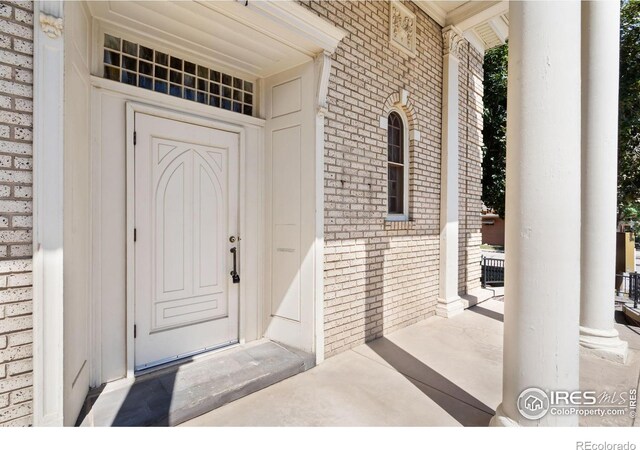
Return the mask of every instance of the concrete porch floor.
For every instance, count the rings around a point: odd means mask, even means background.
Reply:
[[[326,360],[323,364],[184,423],[182,426],[486,426],[501,400],[503,311],[503,302],[497,298],[483,302],[450,319],[433,317],[399,331]],[[640,368],[640,329],[617,324],[621,337],[630,343],[630,355],[626,365],[615,364],[586,354],[581,354],[581,388],[602,391],[619,391],[638,387]],[[581,426],[613,425],[630,427],[634,421],[628,415],[623,417],[598,417],[580,418]]]

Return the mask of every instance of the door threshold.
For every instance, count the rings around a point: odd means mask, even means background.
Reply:
[[[239,344],[203,354],[188,361],[174,364],[128,380],[126,384],[118,381],[104,385],[89,392],[77,424],[81,426],[174,426],[309,369],[315,364],[314,355],[299,351],[268,340],[262,340],[244,344]]]
[[[225,350],[234,348],[240,345],[238,340],[234,340],[229,342],[195,351],[185,354],[157,361],[146,365],[140,369],[135,368],[134,377],[145,375],[149,373],[178,365],[182,365],[196,360]]]

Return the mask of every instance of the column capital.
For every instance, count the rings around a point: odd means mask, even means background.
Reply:
[[[41,12],[39,19],[42,30],[45,35],[52,39],[58,38],[62,35],[63,31],[63,19],[60,17],[54,17],[56,16],[46,14]]]
[[[460,60],[461,46],[465,39],[464,38],[461,31],[454,26],[450,25],[442,29],[443,43],[443,56],[452,55]]]

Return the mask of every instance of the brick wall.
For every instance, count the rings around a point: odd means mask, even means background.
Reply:
[[[325,179],[325,264],[325,316],[326,350],[327,357],[433,315],[438,293],[442,59],[441,27],[411,3],[405,4],[418,15],[417,33],[418,57],[410,59],[388,44],[388,4],[384,2],[312,2],[307,0],[302,3],[349,33],[334,55],[329,92],[329,111],[326,122]],[[31,221],[31,190],[32,60],[33,46],[32,3],[26,1],[0,2],[0,425],[30,425],[32,420]],[[480,161],[482,73],[482,56],[467,48],[461,64],[460,192],[461,290],[479,287],[480,201]],[[407,111],[411,128],[420,131],[421,141],[410,141],[410,223],[386,223],[386,130],[379,127],[380,116],[385,115],[402,87],[411,93]]]
[[[389,44],[389,4],[385,2],[332,2],[302,1],[311,9],[348,33],[334,55],[328,95],[329,108],[325,125],[325,329],[326,356],[332,355],[416,322],[434,314],[438,296],[442,78],[442,40],[441,27],[412,3],[404,2],[417,16],[417,58],[409,58]],[[461,149],[461,276],[477,278],[460,284],[463,289],[479,286],[479,269],[475,265],[479,261],[480,229],[480,150],[477,131],[482,128],[476,114],[467,111],[468,103],[481,101],[482,92],[461,87]],[[380,127],[380,118],[397,99],[401,88],[410,92],[407,110],[411,128],[420,131],[421,139],[410,143],[410,223],[386,223],[386,173],[387,143],[386,130]],[[460,81],[482,79],[482,58],[477,52],[466,50]]]
[[[417,58],[409,58],[389,44],[389,4],[385,2],[330,2],[302,1],[311,9],[348,33],[334,55],[328,98],[329,105],[325,128],[325,340],[327,357],[416,322],[434,314],[438,296],[442,73],[442,38],[440,26],[410,2],[404,2],[417,16]],[[386,223],[386,175],[387,141],[386,130],[380,127],[380,117],[385,116],[403,88],[409,91],[409,103],[406,109],[411,128],[420,131],[421,140],[410,142],[410,222]],[[480,197],[480,186],[474,186],[469,195]],[[473,220],[468,219],[468,229],[473,230]]]
[[[481,257],[480,246],[482,242],[481,224],[482,204],[481,200],[482,188],[482,150],[483,76],[483,55],[467,43],[463,46],[459,69],[459,204],[459,294],[464,294],[480,287],[480,263]]]
[[[15,425],[32,425],[32,279],[31,275],[32,233],[32,157],[32,82],[33,26],[32,1],[2,1],[0,5],[0,426]]]

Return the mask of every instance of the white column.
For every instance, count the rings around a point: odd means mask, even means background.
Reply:
[[[62,0],[36,2],[34,14],[34,136],[33,140],[34,166],[34,218],[33,222],[34,244],[33,260],[34,346],[34,398],[33,402],[34,425],[39,426],[63,426],[63,202],[63,153],[64,47],[62,18],[64,7]]]
[[[537,387],[544,391],[579,389],[579,349],[578,342],[580,259],[580,1],[554,2],[510,2],[510,40],[509,44],[506,197],[506,245],[509,255],[506,262],[504,332],[503,398],[491,425],[539,425],[578,426],[578,416],[559,416],[548,414],[533,420],[525,418],[518,410],[518,398],[526,388]]]
[[[451,26],[443,28],[443,101],[442,118],[441,185],[440,234],[440,275],[439,298],[436,310],[437,316],[450,317],[463,311],[463,305],[458,293],[459,259],[458,222],[459,212],[459,203],[458,186],[459,182],[458,167],[459,160],[458,117],[459,84],[458,77],[459,53],[460,45],[463,39],[457,29]]]
[[[583,2],[582,7],[582,226],[581,286],[580,345],[605,358],[623,363],[627,360],[628,343],[620,340],[614,326],[614,316],[613,283],[615,271],[616,230],[618,100],[620,7],[617,2]]]

